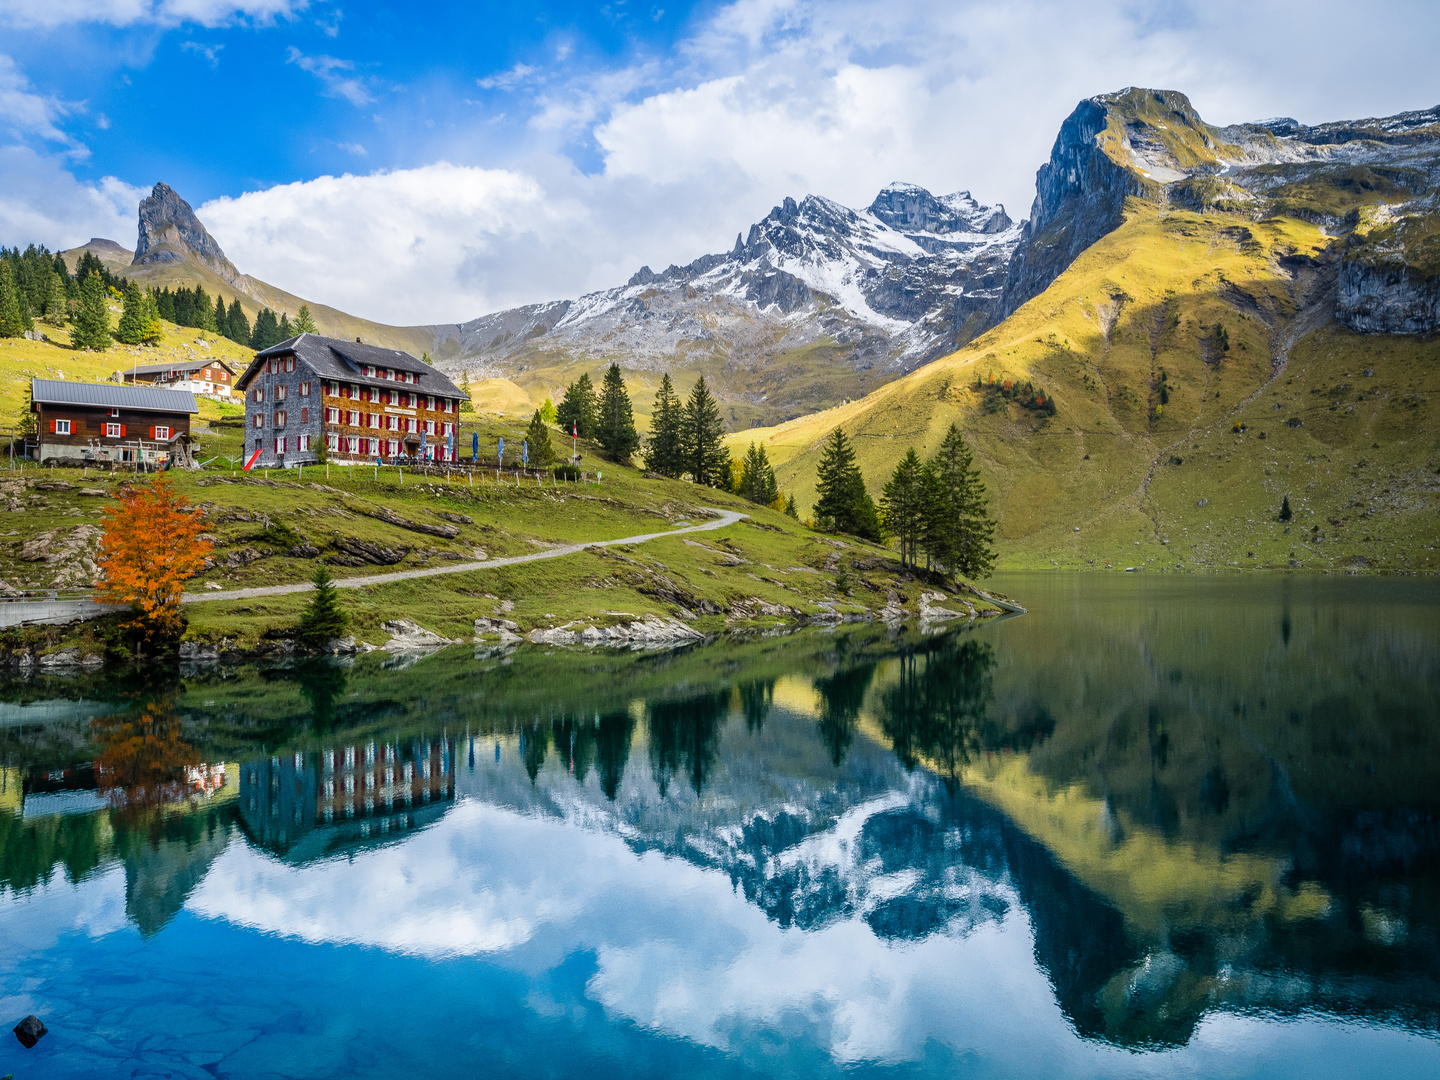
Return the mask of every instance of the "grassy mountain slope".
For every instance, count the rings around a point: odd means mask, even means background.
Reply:
[[[417,356],[434,348],[434,335],[428,328],[391,326],[364,319],[325,305],[309,301],[248,275],[241,275],[238,285],[227,281],[180,249],[175,249],[180,258],[175,261],[137,265],[117,254],[118,244],[93,242],[61,253],[72,270],[85,250],[91,250],[114,272],[136,281],[147,287],[169,288],[202,286],[210,297],[223,296],[228,304],[238,297],[251,325],[262,307],[289,314],[293,318],[302,304],[308,304],[322,334],[344,339],[360,338],[367,342],[412,353]],[[133,253],[119,248],[125,255],[133,257]]]
[[[1130,197],[1120,226],[1086,250],[1050,287],[972,343],[855,403],[776,427],[737,433],[731,440],[737,453],[752,440],[766,443],[783,488],[795,490],[802,508],[811,504],[820,444],[837,425],[853,437],[867,481],[877,490],[908,445],[931,453],[952,421],[960,425],[974,447],[998,519],[1001,566],[1271,567],[1437,569],[1437,511],[1440,507],[1439,341],[1412,336],[1355,334],[1332,321],[1340,242],[1300,217],[1175,211],[1162,202]],[[991,378],[1031,381],[1057,403],[1058,415],[1047,418],[975,385]],[[1296,514],[1288,527],[1275,519],[1286,494]]]

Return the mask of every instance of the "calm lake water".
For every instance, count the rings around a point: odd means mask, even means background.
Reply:
[[[995,582],[1032,612],[937,637],[865,627],[750,639],[662,654],[470,650],[283,668],[197,668],[162,676],[99,674],[0,681],[0,1021],[38,1013],[51,1033],[31,1052],[4,1035],[0,1070],[21,1077],[818,1077],[1437,1077],[1440,1064],[1440,585],[1427,581],[1025,575]]]

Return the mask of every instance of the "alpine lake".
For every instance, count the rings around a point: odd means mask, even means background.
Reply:
[[[1425,579],[1025,574],[991,580],[1030,612],[930,633],[875,624],[742,637],[671,651],[455,647],[434,654],[3,677],[0,703],[0,1021],[37,1014],[50,1031],[31,1051],[4,1035],[0,1071],[20,1078],[775,1077],[1440,1077],[1440,583]]]

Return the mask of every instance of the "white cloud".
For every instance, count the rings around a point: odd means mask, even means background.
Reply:
[[[193,41],[187,41],[182,43],[181,47],[183,51],[193,52],[207,60],[212,68],[218,67],[219,54],[224,48],[224,44],[205,44]]]
[[[205,203],[196,212],[240,269],[313,299],[373,318],[399,322],[455,321],[455,311],[468,311],[487,290],[465,280],[467,264],[485,260],[497,248],[513,248],[529,230],[554,231],[566,208],[547,200],[534,179],[516,171],[461,167],[442,162],[417,169],[324,177]]]
[[[527,81],[527,79],[539,69],[522,63],[518,63],[511,68],[503,72],[475,80],[478,87],[485,89],[496,89],[504,91],[513,90]]]
[[[55,98],[37,93],[29,81],[10,56],[0,54],[0,125],[12,138],[21,139],[32,136],[65,145],[75,151],[82,150],[72,137],[58,126],[61,120],[75,111],[74,106],[62,102]]]
[[[329,96],[343,97],[357,107],[372,103],[376,100],[371,94],[364,78],[353,74],[356,65],[351,61],[323,55],[305,55],[293,46],[289,46],[287,61],[316,76],[324,85]]]
[[[98,23],[121,27],[143,24],[169,26],[192,23],[213,27],[240,21],[262,24],[272,23],[278,18],[290,18],[308,6],[308,0],[0,0],[0,22],[19,27],[45,29],[77,23]]]
[[[82,183],[54,156],[42,155],[26,146],[0,146],[0,236],[5,244],[23,246],[34,241],[60,251],[83,243],[93,237],[105,237],[132,248],[136,238],[138,202],[150,192],[148,188],[131,185],[111,176],[92,183]]]

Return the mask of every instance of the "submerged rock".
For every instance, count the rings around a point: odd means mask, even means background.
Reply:
[[[28,1049],[33,1048],[48,1031],[44,1023],[32,1014],[27,1016],[17,1024],[13,1030],[18,1040]]]

